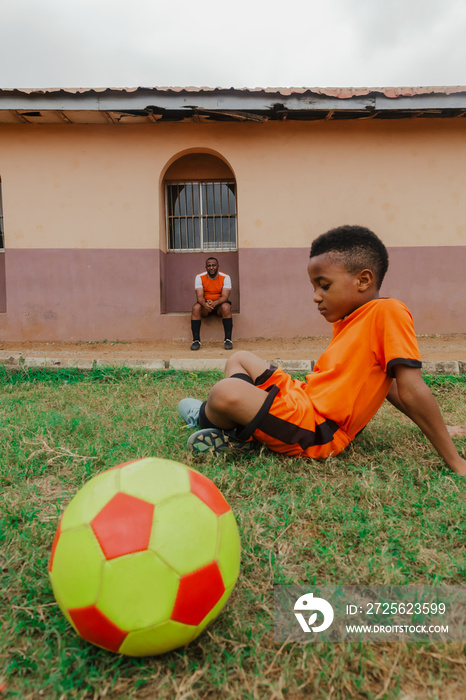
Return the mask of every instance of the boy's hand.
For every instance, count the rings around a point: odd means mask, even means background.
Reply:
[[[438,405],[431,391],[422,379],[420,369],[411,368],[401,364],[394,367],[394,371],[396,379],[393,383],[387,398],[392,404],[415,422],[450,468],[461,476],[466,476],[466,460],[460,456],[451,438],[452,434],[458,437],[466,434],[466,428],[462,426],[451,426],[449,430],[444,422]]]

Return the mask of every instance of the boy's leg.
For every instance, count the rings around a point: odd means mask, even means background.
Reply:
[[[269,363],[248,351],[240,351],[235,353],[228,360],[225,367],[225,378],[216,384],[211,390],[203,410],[204,415],[210,425],[226,430],[248,425],[262,406],[267,396],[262,390],[254,386],[254,381],[270,368]]]
[[[250,381],[244,381],[237,377],[229,377],[222,380],[213,387],[206,402],[200,408],[199,420],[200,430],[192,434],[188,441],[188,448],[199,453],[204,453],[208,451],[218,454],[232,449],[247,452],[254,450],[257,443],[252,439],[253,425],[270,404],[273,395],[253,385],[247,374],[242,375]]]
[[[237,351],[227,361],[225,367],[225,378],[213,386],[202,410],[203,417],[208,420],[200,423],[202,427],[213,426],[226,430],[230,430],[239,426],[246,426],[255,416],[268,396],[260,389],[254,386],[254,381],[270,368],[269,363],[248,351]]]
[[[210,424],[224,430],[230,430],[240,426],[247,426],[257,414],[267,398],[268,394],[252,384],[235,377],[226,378],[215,384],[208,396],[207,402],[204,408],[205,415]]]

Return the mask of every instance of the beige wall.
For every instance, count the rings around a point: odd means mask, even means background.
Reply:
[[[166,251],[162,185],[165,171],[182,155],[198,151],[220,156],[236,177],[238,206],[239,282],[241,289],[241,313],[235,320],[236,334],[245,336],[271,334],[295,335],[328,332],[327,327],[313,326],[308,333],[308,314],[302,309],[291,318],[279,283],[283,276],[282,264],[299,265],[314,236],[341,223],[359,223],[373,228],[390,248],[405,251],[410,260],[426,260],[427,269],[435,269],[436,247],[454,250],[454,266],[464,269],[466,244],[466,121],[458,119],[356,120],[358,121],[240,123],[186,123],[143,125],[75,126],[1,126],[0,131],[0,176],[2,180],[6,255],[7,312],[0,315],[0,331],[6,340],[26,335],[24,313],[44,315],[40,336],[46,340],[70,335],[70,321],[62,322],[53,302],[67,278],[54,282],[43,266],[47,257],[27,257],[31,275],[15,267],[19,252],[83,250],[116,251],[106,279],[101,279],[107,298],[125,268],[126,251]],[[410,280],[405,265],[394,288],[402,299],[419,307],[419,332],[444,332],[448,317],[457,316],[448,327],[451,332],[466,332],[465,321],[452,306],[465,295],[463,277],[451,275],[442,262],[441,297],[429,290],[430,312],[422,311],[421,290],[432,287],[433,279],[426,280],[421,267]],[[158,258],[149,281],[150,301],[144,299],[144,285],[137,288],[145,324],[131,321],[131,307],[119,309],[126,319],[126,337],[189,337],[189,318],[160,314],[160,272]],[[117,308],[103,307],[87,325],[85,319],[78,330],[82,338],[95,339],[106,313],[118,317]],[[248,303],[248,297],[257,295],[252,277],[266,259],[267,268],[259,295],[267,309]],[[70,309],[79,307],[79,287],[70,283],[65,294]],[[297,278],[296,294],[302,299],[308,294],[306,277]],[[120,305],[131,298],[131,292],[118,295]],[[34,309],[28,309],[34,289]],[[186,313],[192,305],[192,298],[186,300]],[[28,285],[20,283],[22,274]]]
[[[200,150],[220,155],[230,166],[238,182],[240,247],[307,247],[315,234],[344,222],[361,222],[379,231],[388,245],[466,245],[466,128],[463,120],[413,120],[246,124],[173,124],[135,127],[39,126],[1,127],[0,132],[0,173],[3,181],[6,237],[9,248],[51,247],[118,248],[142,248],[159,247],[158,228],[161,201],[157,192],[166,168],[181,153]]]

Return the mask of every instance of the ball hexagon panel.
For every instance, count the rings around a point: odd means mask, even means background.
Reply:
[[[176,598],[179,585],[179,576],[151,551],[145,551],[105,562],[101,578],[101,587],[97,602],[98,608],[120,628],[129,631],[155,625],[169,619]]]
[[[187,644],[196,636],[197,628],[179,623],[175,621],[169,620],[156,626],[128,633],[119,650],[123,654],[131,656],[140,656],[161,654]]]
[[[241,544],[238,529],[235,518],[232,511],[230,511],[219,518],[220,533],[219,544],[216,560],[217,560],[226,588],[233,586],[238,577],[240,568],[240,562]]]
[[[193,639],[200,635],[203,630],[217,617],[222,609],[226,603],[232,592],[234,587],[234,585],[225,590],[225,591],[219,600],[196,628],[196,633]]]
[[[120,490],[128,494],[156,504],[179,493],[188,493],[190,489],[190,482],[187,468],[180,463],[168,460],[153,458],[147,458],[129,464],[121,471]]]
[[[85,527],[79,529],[61,533],[56,546],[50,576],[53,589],[59,591],[58,598],[65,608],[75,608],[88,606],[94,604],[97,598],[100,585],[100,578],[105,559],[91,528]]]
[[[189,476],[191,488],[191,492],[203,501],[207,505],[208,505],[215,514],[220,515],[229,511],[230,507],[223,495],[211,480],[206,477],[195,470],[189,469]]]
[[[212,562],[215,558],[217,548],[218,532],[218,518],[209,507],[192,493],[187,494],[165,501],[155,507],[153,527],[149,545],[150,549],[158,553],[162,559],[180,575],[187,574]]]
[[[219,601],[225,592],[225,588],[218,565],[214,562],[198,570],[181,577],[179,588],[172,614],[170,619],[190,625],[199,625],[205,617]]]
[[[87,524],[99,513],[102,508],[119,490],[119,484],[120,474],[119,469],[105,472],[94,477],[84,485],[71,501],[64,512],[61,524],[62,530],[80,527]]]
[[[127,634],[104,615],[99,609],[94,606],[69,610],[72,621],[80,635],[86,640],[92,643],[111,651],[117,652],[121,645]]]
[[[110,559],[147,549],[151,533],[154,507],[151,503],[123,493],[118,493],[111,499],[91,521],[91,526],[107,559]]]

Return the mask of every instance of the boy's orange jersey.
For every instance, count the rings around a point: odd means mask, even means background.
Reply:
[[[342,320],[334,324],[333,340],[315,365],[313,374],[307,376],[305,382],[293,379],[280,368],[271,368],[256,380],[257,385],[269,393],[262,408],[250,424],[243,429],[239,437],[245,439],[252,435],[275,451],[291,455],[300,455],[318,459],[338,454],[364,427],[380,407],[388,392],[393,379],[392,368],[398,364],[421,368],[419,351],[410,312],[401,302],[391,299],[378,299],[367,303]]]
[[[378,299],[366,303],[351,314],[333,325],[333,339],[314,367],[314,372],[306,378],[308,395],[319,414],[329,417],[352,439],[369,422],[384,400],[392,382],[394,365],[401,364],[421,368],[420,355],[411,314],[403,303],[394,299]]]

